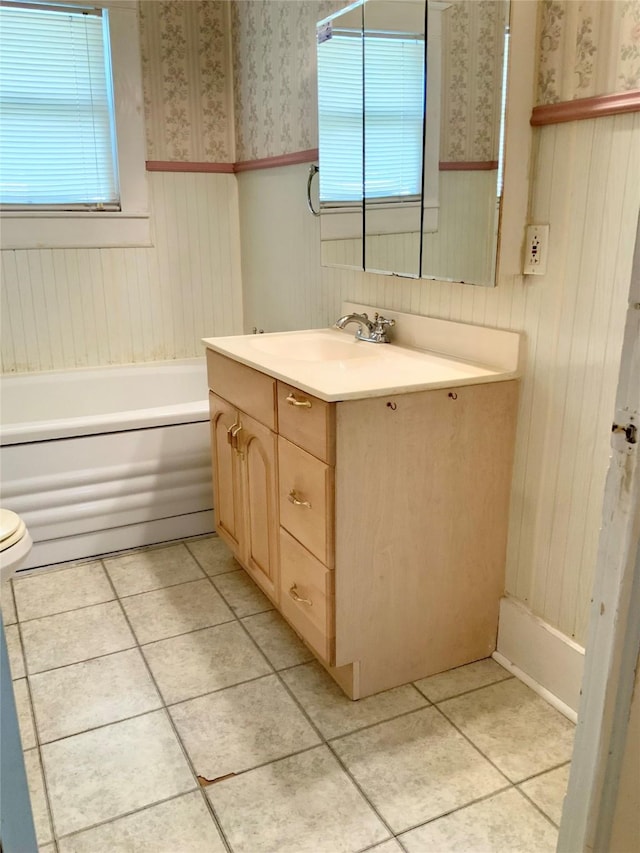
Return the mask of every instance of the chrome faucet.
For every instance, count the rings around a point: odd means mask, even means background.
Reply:
[[[360,327],[356,332],[355,336],[358,340],[375,343],[390,343],[390,339],[386,331],[395,325],[395,320],[389,320],[376,313],[372,322],[366,314],[351,313],[342,317],[336,321],[335,326],[340,329],[344,329],[349,323],[358,323]]]

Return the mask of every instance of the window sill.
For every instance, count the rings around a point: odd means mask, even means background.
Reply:
[[[0,219],[0,249],[81,248],[143,247],[152,245],[149,214],[105,213],[38,213],[25,211],[20,213],[3,214]]]
[[[377,235],[387,235],[420,232],[420,201],[396,205],[380,205],[376,208],[367,205],[366,218],[366,232],[368,236]],[[333,209],[321,206],[321,240],[357,239],[362,238],[363,214],[362,209],[354,208]],[[435,204],[432,208],[425,205],[423,227],[425,233],[437,231],[439,208]]]

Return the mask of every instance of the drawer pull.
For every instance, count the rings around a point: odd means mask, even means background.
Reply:
[[[311,509],[311,504],[306,500],[299,498],[294,489],[289,492],[288,498],[289,502],[297,506],[305,507]]]
[[[296,407],[300,407],[311,408],[312,404],[311,401],[307,400],[300,401],[296,399],[296,397],[291,393],[285,398],[288,404]]]
[[[296,584],[294,583],[289,590],[289,594],[292,599],[297,602],[304,604],[308,606],[312,606],[312,601],[309,599],[300,596],[297,591]]]

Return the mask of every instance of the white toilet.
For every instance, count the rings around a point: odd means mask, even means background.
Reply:
[[[18,569],[20,565],[27,557],[32,547],[32,541],[26,526],[21,518],[15,513],[9,510],[0,509],[0,581],[4,581],[12,577]]]

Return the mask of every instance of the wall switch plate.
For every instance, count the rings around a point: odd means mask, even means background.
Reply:
[[[544,225],[530,225],[526,227],[525,246],[523,270],[523,274],[528,275],[542,275],[546,274],[549,236],[549,224]]]

